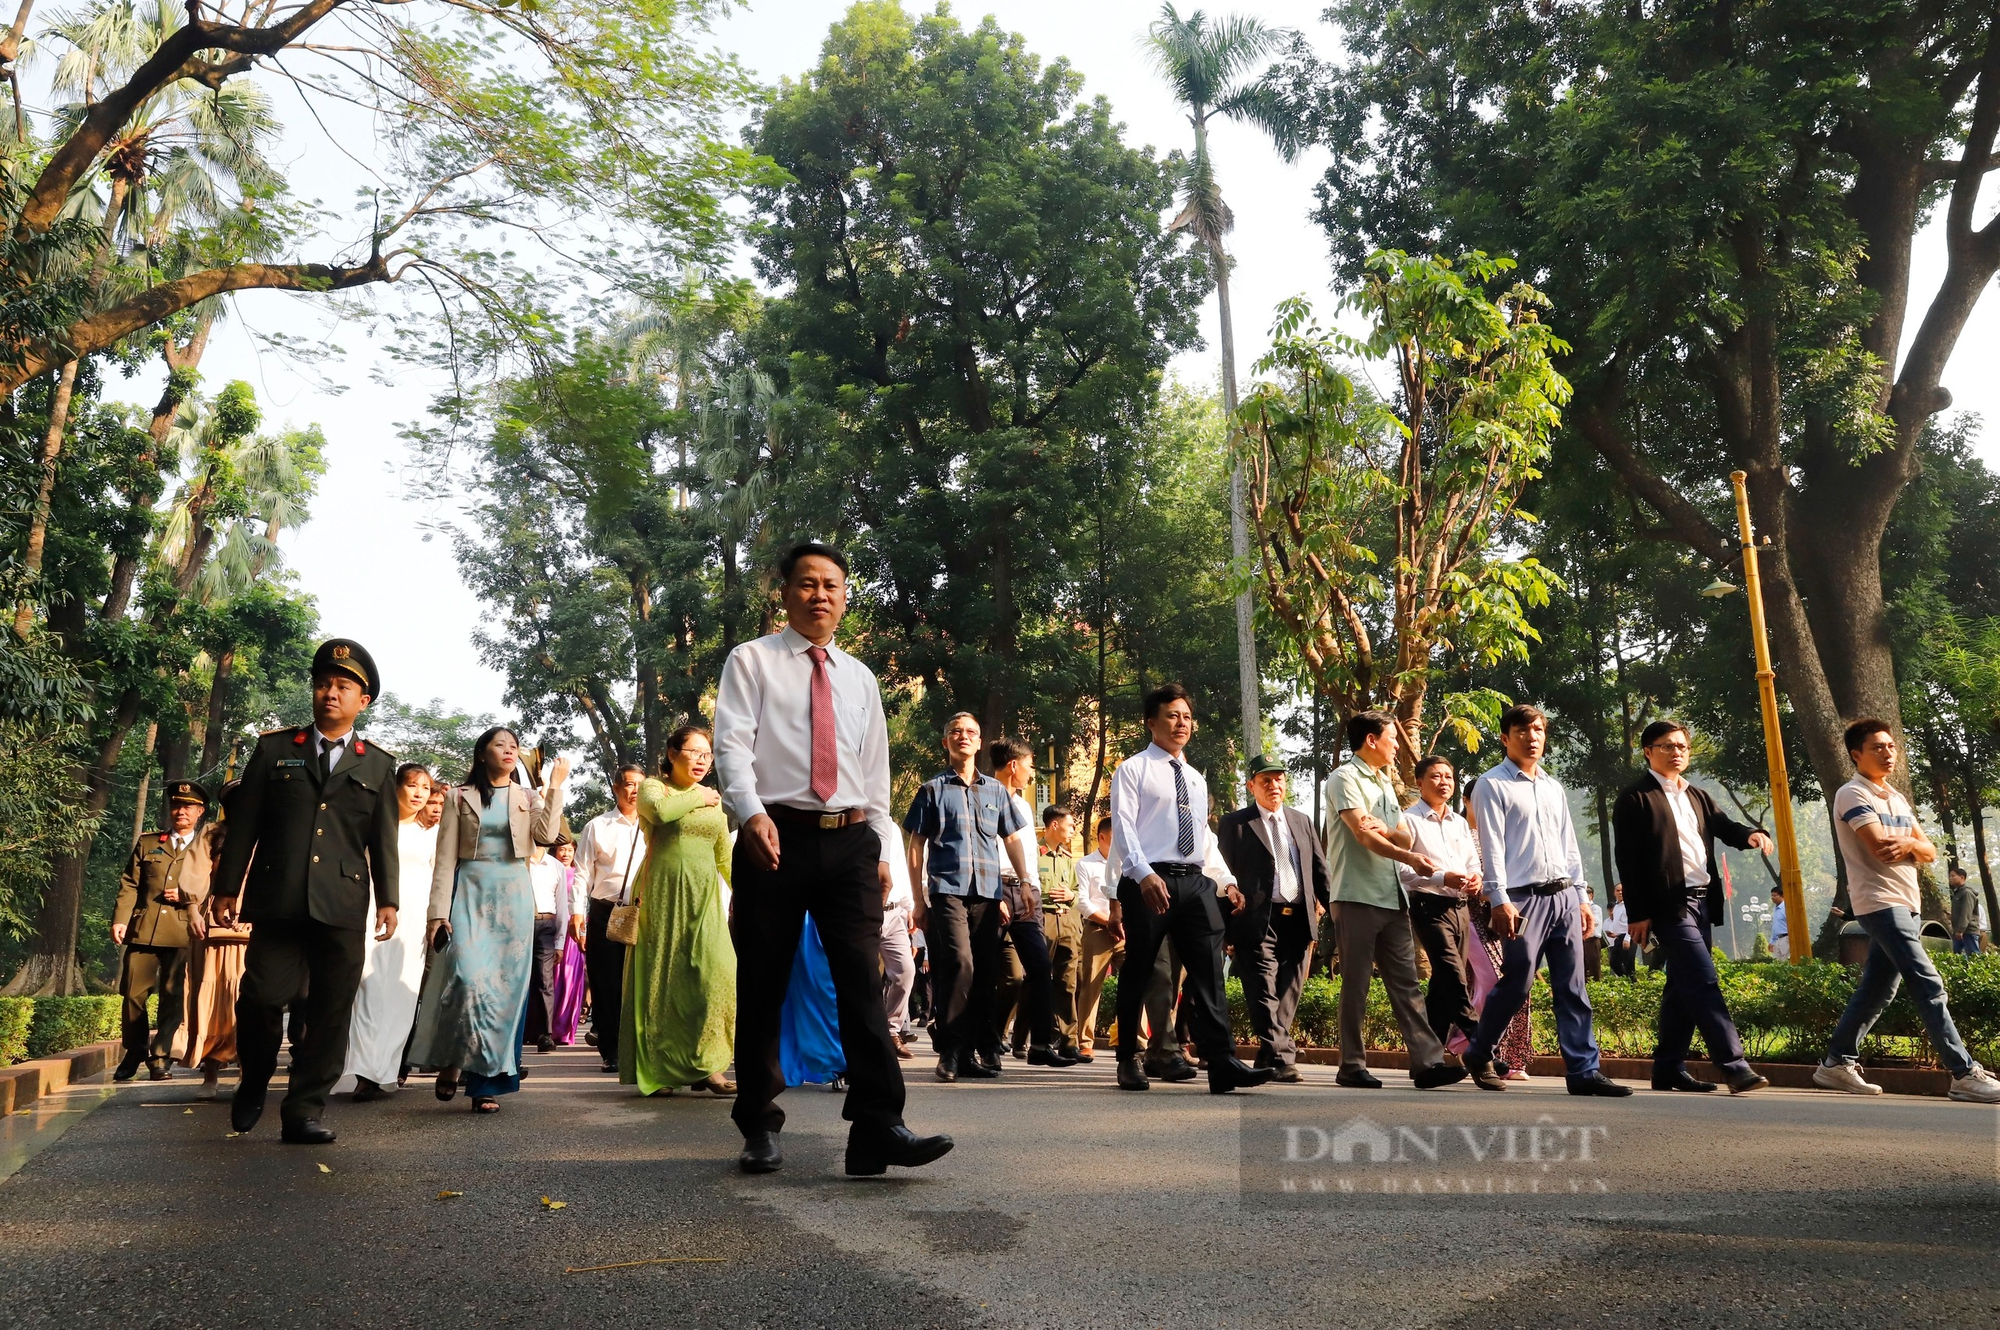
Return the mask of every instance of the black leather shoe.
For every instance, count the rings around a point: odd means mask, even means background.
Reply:
[[[957,1054],[941,1053],[938,1058],[934,1072],[936,1080],[948,1084],[957,1081],[959,1072]]]
[[[1416,1088],[1423,1090],[1435,1089],[1455,1084],[1465,1079],[1469,1072],[1462,1066],[1453,1066],[1442,1062],[1412,1072],[1411,1079]]]
[[[556,1049],[556,1044],[552,1036],[545,1035],[537,1041],[537,1052],[544,1054],[552,1053]]]
[[[337,1134],[315,1119],[298,1122],[287,1122],[282,1126],[281,1139],[286,1144],[323,1145],[334,1143]]]
[[[149,1059],[146,1064],[149,1080],[154,1081],[166,1081],[172,1079],[172,1072],[170,1064],[165,1059]]]
[[[1094,1054],[1080,1049],[1075,1052],[1074,1056],[1079,1063],[1090,1064],[1094,1062]]]
[[[743,1172],[751,1174],[765,1174],[777,1171],[782,1166],[783,1156],[780,1148],[778,1131],[755,1131],[746,1135],[744,1148],[739,1155],[739,1167]]]
[[[1149,1089],[1149,1078],[1139,1062],[1135,1059],[1119,1059],[1116,1082],[1118,1089],[1132,1091],[1145,1091]]]
[[[1699,1093],[1712,1092],[1718,1087],[1714,1084],[1692,1076],[1684,1067],[1665,1075],[1656,1071],[1651,1078],[1651,1088],[1656,1091],[1679,1091]]]
[[[246,1082],[239,1085],[232,1098],[231,1105],[231,1123],[234,1130],[240,1133],[250,1132],[258,1122],[265,1107],[267,1087],[250,1085]]]
[[[978,1052],[972,1060],[994,1076],[1000,1075],[1002,1071],[1001,1055],[998,1049]]]
[[[616,1074],[619,1070],[619,1066],[615,1060],[607,1060],[602,1062],[599,1070],[604,1073]]]
[[[1176,1057],[1170,1061],[1162,1065],[1157,1072],[1148,1067],[1148,1075],[1153,1078],[1173,1083],[1189,1081],[1198,1078],[1200,1070],[1183,1057]]]
[[[1633,1093],[1630,1087],[1622,1085],[1606,1077],[1600,1071],[1585,1077],[1572,1077],[1567,1080],[1568,1093],[1574,1096],[1625,1097]]]
[[[1238,1089],[1253,1088],[1270,1082],[1277,1074],[1274,1068],[1253,1068],[1234,1057],[1211,1060],[1208,1070],[1209,1092],[1213,1094],[1226,1094]]]
[[[1770,1080],[1751,1070],[1729,1078],[1728,1087],[1733,1096],[1752,1092],[1769,1086]]]
[[[900,1124],[883,1133],[851,1134],[845,1156],[845,1173],[850,1176],[873,1176],[882,1174],[891,1166],[910,1168],[924,1166],[950,1152],[955,1144],[951,1136],[944,1134],[919,1137]]]
[[[1048,1048],[1031,1048],[1025,1058],[1029,1065],[1061,1069],[1075,1065],[1077,1060],[1066,1053]]]
[[[142,1054],[127,1054],[119,1063],[113,1073],[114,1082],[128,1082],[134,1078],[139,1067],[145,1059]]]
[[[1464,1058],[1464,1066],[1473,1082],[1479,1089],[1498,1092],[1504,1092],[1508,1087],[1496,1061],[1490,1058],[1481,1060],[1468,1057]]]
[[[1364,1067],[1364,1066],[1342,1066],[1335,1079],[1335,1084],[1342,1087],[1351,1088],[1376,1089],[1383,1088],[1383,1082]]]
[[[960,1080],[989,1080],[998,1078],[1000,1073],[997,1067],[991,1066],[977,1056],[961,1055],[958,1062],[957,1075]]]
[[[1304,1078],[1296,1066],[1279,1064],[1273,1067],[1274,1075],[1273,1080],[1278,1083],[1291,1084],[1303,1083]]]

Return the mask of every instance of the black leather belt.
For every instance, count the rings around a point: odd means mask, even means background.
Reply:
[[[1574,889],[1574,884],[1566,879],[1533,884],[1517,889],[1539,896],[1555,896]]]
[[[1301,912],[1303,907],[1293,904],[1274,904],[1272,908],[1274,913],[1281,916],[1289,917]]]
[[[1202,864],[1171,862],[1155,862],[1152,866],[1155,873],[1161,876],[1179,876],[1202,875],[1205,870]]]
[[[779,805],[767,805],[764,812],[776,822],[826,831],[838,830],[865,822],[867,818],[866,810],[858,808],[839,810],[808,810]]]

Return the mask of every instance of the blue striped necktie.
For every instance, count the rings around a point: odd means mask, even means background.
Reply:
[[[1194,854],[1195,842],[1194,827],[1188,791],[1184,775],[1183,764],[1176,759],[1170,762],[1173,769],[1177,802],[1177,852],[1185,858],[1190,858]]]

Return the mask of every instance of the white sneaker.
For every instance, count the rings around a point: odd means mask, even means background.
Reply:
[[[1949,1094],[1950,1099],[1966,1102],[2000,1104],[2000,1081],[1975,1063],[1966,1075],[1954,1079]]]
[[[1843,1063],[1839,1064],[1820,1064],[1814,1071],[1812,1078],[1814,1084],[1822,1088],[1855,1095],[1879,1095],[1883,1093],[1883,1088],[1864,1080],[1856,1064]]]

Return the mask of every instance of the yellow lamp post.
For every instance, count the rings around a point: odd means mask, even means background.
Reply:
[[[1754,537],[1746,486],[1747,474],[1739,470],[1731,473],[1740,531],[1746,596],[1749,605],[1767,757],[1772,812],[1788,921],[1789,959],[1796,963],[1810,959],[1810,946],[1788,775],[1778,717],[1774,670],[1769,651],[1758,561],[1758,546]],[[1719,579],[1703,590],[1703,595],[1720,596],[1736,590]]]

